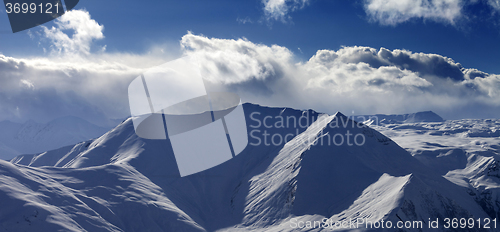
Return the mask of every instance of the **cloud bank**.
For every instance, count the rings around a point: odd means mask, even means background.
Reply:
[[[284,106],[305,109],[310,108],[327,113],[343,112],[347,114],[402,113],[431,110],[447,118],[474,118],[497,117],[500,112],[500,75],[490,74],[464,67],[452,59],[436,54],[416,53],[405,50],[363,47],[344,47],[338,50],[320,50],[307,61],[301,61],[286,46],[257,44],[245,39],[228,39],[210,38],[189,32],[181,38],[178,49],[182,54],[195,57],[200,63],[209,88],[214,91],[236,91],[244,101],[273,106]],[[151,67],[165,63],[179,54],[164,54],[159,46],[144,54],[133,54],[92,52],[92,40],[103,38],[101,25],[92,20],[88,12],[78,11],[65,18],[57,19],[56,27],[44,30],[46,37],[53,38],[54,53],[45,58],[17,58],[0,55],[0,120],[24,121],[30,119],[43,122],[67,115],[77,116],[103,126],[112,118],[123,118],[129,115],[127,88],[133,79]]]
[[[237,92],[247,101],[276,106],[289,106],[299,108],[310,108],[329,113],[340,111],[347,113],[403,113],[427,110],[433,110],[449,118],[472,117],[496,117],[500,111],[500,76],[488,74],[474,69],[468,69],[451,59],[437,54],[415,53],[405,50],[390,50],[383,48],[378,49],[366,47],[345,47],[338,50],[320,50],[306,62],[296,62],[293,54],[289,49],[277,45],[269,46],[253,43],[245,39],[229,40],[210,38],[189,33],[183,37],[181,43],[186,54],[197,57],[202,63],[213,88]],[[470,114],[472,108],[475,114]]]

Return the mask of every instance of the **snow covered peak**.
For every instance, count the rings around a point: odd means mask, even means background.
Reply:
[[[347,120],[348,117],[344,115],[344,114],[340,112],[336,112],[333,116],[339,118],[346,118]]]
[[[422,112],[419,112],[405,115],[406,117],[405,122],[409,123],[420,122],[442,122],[445,120],[444,119],[435,113],[431,111],[426,111]]]

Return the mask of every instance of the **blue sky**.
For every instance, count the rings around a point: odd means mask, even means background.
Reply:
[[[496,117],[500,111],[500,64],[500,0],[430,0],[412,1],[390,0],[331,0],[169,1],[109,1],[81,0],[73,12],[36,28],[14,34],[10,30],[6,12],[0,13],[0,62],[0,83],[0,120],[22,121],[29,119],[44,121],[68,115],[80,116],[92,122],[100,122],[106,119],[126,117],[128,113],[126,89],[131,80],[146,69],[184,55],[199,56],[206,60],[207,67],[226,65],[233,78],[226,77],[214,68],[212,73],[220,75],[213,81],[231,91],[236,91],[248,101],[269,105],[310,108],[329,113],[406,113],[432,109],[446,118]]]

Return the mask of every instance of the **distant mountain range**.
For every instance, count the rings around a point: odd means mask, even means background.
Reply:
[[[423,111],[425,112],[420,112],[408,114],[394,114],[390,115],[382,114],[369,115],[365,115],[351,116],[356,120],[362,120],[363,118],[367,120],[371,120],[375,123],[391,124],[404,123],[432,122],[441,122],[446,121],[442,117],[431,111]]]
[[[410,124],[399,131],[395,125],[370,127],[352,120],[340,113],[325,115],[310,110],[304,111],[287,108],[272,108],[249,104],[244,104],[250,143],[245,150],[234,158],[210,169],[181,178],[169,141],[137,138],[131,119],[125,121],[99,138],[39,154],[18,156],[9,162],[0,161],[0,231],[142,231],[330,231],[323,222],[350,226],[352,221],[364,220],[357,226],[358,231],[451,231],[444,227],[447,218],[480,220],[484,227],[485,220],[490,220],[490,228],[472,227],[466,231],[494,231],[491,220],[499,216],[499,187],[498,148],[491,144],[499,141],[489,136],[481,146],[480,138],[448,137],[431,135],[440,131],[454,129],[450,124]],[[437,137],[452,141],[475,141],[479,144],[464,148],[464,152],[434,153],[416,158],[424,150],[453,146],[436,140]],[[394,228],[399,222],[421,222],[421,228]],[[404,149],[384,134],[393,134],[399,141],[415,149]],[[302,118],[305,124],[282,122],[291,118]],[[440,229],[430,229],[429,225],[436,219]],[[410,140],[405,140],[408,130],[415,131]],[[500,124],[488,121],[488,129]],[[417,147],[418,138],[427,140]],[[386,229],[379,229],[383,219]],[[388,220],[394,227],[387,230]],[[439,165],[439,162],[456,162],[449,164]],[[379,228],[374,230],[373,224],[378,222]],[[289,138],[280,143],[277,138]],[[345,231],[356,228],[338,228]]]
[[[47,123],[38,123],[31,120],[24,123],[18,123],[7,121],[0,122],[0,159],[9,160],[19,155],[28,154],[33,155],[60,148],[98,137],[109,131],[113,127],[104,127],[98,126],[78,117],[70,116],[59,118]],[[375,124],[382,123],[382,124],[393,123],[418,122],[440,122],[444,121],[440,116],[431,111],[397,115],[382,115],[384,114],[351,116],[350,118],[357,120],[364,118],[373,120]],[[117,125],[126,119],[115,119],[111,121]]]
[[[16,123],[8,121],[4,121],[0,122],[0,159],[9,159],[22,154],[35,154],[71,145],[84,141],[101,136],[110,129],[97,126],[80,118],[72,116],[68,116],[56,119],[48,123],[39,123],[32,121],[28,121],[24,123]]]

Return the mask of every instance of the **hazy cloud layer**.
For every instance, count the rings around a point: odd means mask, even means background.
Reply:
[[[104,61],[91,62],[82,60],[75,60],[67,62],[56,59],[17,59],[0,55],[0,89],[0,120],[24,121],[30,119],[41,122],[45,122],[55,118],[70,115],[79,116],[95,123],[106,123],[106,118],[118,118],[127,114],[126,101],[127,95],[123,93],[132,79],[139,74],[142,70],[114,63],[108,63]]]
[[[148,68],[165,63],[173,59],[171,56],[154,53],[138,54],[115,53],[111,54],[104,54],[100,53],[81,56],[69,54],[63,54],[46,58],[26,58],[22,59],[4,56],[0,54],[0,120],[23,121],[30,119],[40,122],[46,122],[59,117],[70,115],[77,116],[104,126],[110,118],[114,119],[128,117],[129,113],[127,89],[131,81],[142,73]]]

